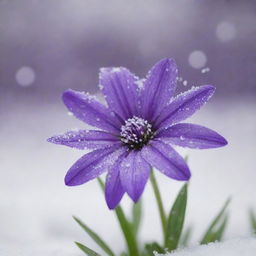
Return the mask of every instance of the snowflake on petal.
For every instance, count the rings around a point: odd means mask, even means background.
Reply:
[[[65,184],[69,186],[81,185],[97,177],[107,171],[105,194],[107,204],[110,209],[115,209],[126,192],[135,203],[139,200],[150,175],[152,166],[172,179],[184,181],[189,180],[191,173],[184,159],[174,150],[173,145],[184,147],[200,149],[223,147],[227,142],[223,137],[214,131],[203,126],[181,122],[191,116],[205,104],[214,93],[216,87],[209,85],[195,87],[175,97],[177,74],[177,67],[174,59],[163,59],[154,65],[145,79],[139,79],[124,67],[116,68],[101,68],[100,73],[100,88],[105,97],[108,107],[100,103],[96,98],[91,95],[69,89],[63,93],[63,100],[69,111],[80,120],[99,129],[95,130],[84,130],[70,131],[64,134],[51,137],[47,141],[80,149],[93,149],[93,151],[80,158],[68,171],[65,178]]]

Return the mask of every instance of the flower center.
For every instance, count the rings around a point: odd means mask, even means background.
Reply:
[[[153,138],[154,134],[153,129],[152,131],[152,126],[148,121],[143,119],[136,116],[133,116],[133,117],[126,120],[124,125],[122,126],[121,127],[120,137],[122,142],[126,145],[127,145],[129,149],[140,149],[145,145],[147,144],[149,140]]]

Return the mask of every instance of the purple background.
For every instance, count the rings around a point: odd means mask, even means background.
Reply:
[[[56,101],[63,90],[67,88],[97,92],[98,69],[103,66],[126,66],[140,76],[144,76],[149,67],[158,60],[164,57],[174,57],[179,65],[180,75],[189,81],[189,85],[199,85],[205,83],[212,83],[218,87],[217,93],[219,97],[229,97],[255,94],[256,90],[255,80],[256,62],[256,5],[255,1],[224,0],[214,1],[187,1],[183,0],[169,1],[84,1],[78,0],[72,1],[32,0],[14,1],[0,0],[0,50],[1,54],[0,63],[0,75],[1,101],[24,100],[28,98],[42,104],[46,101]],[[210,68],[212,72],[202,75],[200,71],[190,66],[188,62],[189,54],[195,50],[201,50],[206,54],[207,60],[206,66]],[[21,88],[15,77],[18,70],[24,66],[30,66],[35,73],[35,81],[27,88]],[[224,26],[222,30],[222,36],[232,33],[231,38],[223,41],[216,34],[217,26],[223,22],[228,22],[234,32]]]

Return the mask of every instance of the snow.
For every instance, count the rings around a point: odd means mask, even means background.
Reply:
[[[0,182],[0,240],[1,256],[21,256],[40,255],[49,256],[53,255],[80,256],[79,249],[74,245],[73,241],[81,242],[101,253],[102,252],[73,220],[71,216],[75,215],[81,218],[92,228],[105,238],[106,242],[112,245],[113,251],[120,252],[125,247],[113,212],[109,211],[96,181],[92,181],[83,186],[73,187],[66,187],[63,180],[66,172],[75,161],[86,152],[48,143],[46,139],[55,134],[73,127],[86,128],[83,123],[72,117],[67,116],[65,106],[61,103],[44,105],[22,102],[18,99],[9,110],[1,113]],[[225,148],[209,150],[193,150],[185,149],[180,152],[184,155],[189,153],[189,163],[192,173],[189,189],[188,210],[185,226],[193,225],[192,239],[191,244],[196,244],[210,222],[230,195],[233,197],[229,208],[231,217],[225,237],[227,239],[250,234],[248,212],[249,207],[256,207],[254,199],[256,174],[255,169],[255,145],[256,137],[255,102],[249,100],[224,102],[213,99],[188,122],[200,124],[212,128],[227,138],[229,145]],[[140,236],[143,241],[161,240],[161,228],[151,186],[147,184],[143,197],[145,215]],[[157,177],[166,207],[169,208],[182,184],[157,173]],[[130,201],[126,196],[122,203],[127,213],[130,209]]]
[[[0,249],[0,256],[84,256],[85,254],[81,252],[81,254],[78,249],[76,253],[73,251],[48,247],[47,249],[44,249],[45,245],[43,245],[39,248],[36,248],[32,249],[31,247],[24,250],[25,249],[10,249],[12,248],[5,249],[1,249],[1,246]]]
[[[196,246],[185,249],[179,250],[173,253],[166,254],[166,255],[173,256],[255,256],[256,248],[256,238],[250,237],[246,237],[248,238],[239,238],[230,240],[220,243],[213,243],[206,245]],[[155,254],[158,255],[160,254]]]
[[[206,245],[199,245],[184,249],[181,249],[174,252],[165,254],[167,256],[242,256],[255,256],[256,248],[256,238],[252,237],[245,237],[233,239],[220,243],[217,242]],[[51,248],[48,245],[46,250],[43,245],[43,243],[39,250],[32,246],[28,249],[24,250],[20,249],[2,249],[0,246],[0,256],[52,256],[83,256],[84,254],[78,250],[75,252],[72,250]],[[156,256],[162,256],[162,254],[156,254]]]

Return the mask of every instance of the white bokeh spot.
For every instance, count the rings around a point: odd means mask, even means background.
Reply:
[[[224,21],[218,24],[216,28],[216,35],[218,39],[222,42],[226,42],[230,41],[235,38],[237,34],[237,30],[233,23],[228,22]]]
[[[31,85],[32,85],[35,80],[35,74],[34,70],[30,67],[26,66],[22,66],[24,67],[19,68],[16,73],[15,78],[16,76],[16,81],[19,85],[23,87],[27,87]]]
[[[194,68],[199,69],[203,68],[206,64],[207,63],[207,59],[206,55],[203,51],[199,50],[193,50],[195,51],[191,52],[188,58],[188,61],[191,67],[192,66]]]

